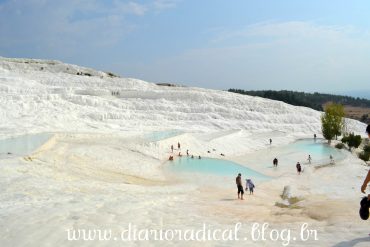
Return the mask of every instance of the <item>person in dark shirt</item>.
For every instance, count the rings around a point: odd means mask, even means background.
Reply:
[[[278,159],[276,158],[274,158],[273,163],[274,167],[277,167],[278,165]]]
[[[298,173],[300,176],[301,170],[302,172],[301,164],[298,162],[297,161],[296,168]]]
[[[241,173],[240,172],[236,178],[236,183],[238,191],[237,193],[238,195],[238,199],[244,200],[243,197],[244,191],[242,183]]]

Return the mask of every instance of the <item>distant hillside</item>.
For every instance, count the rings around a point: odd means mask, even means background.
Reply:
[[[227,91],[231,92],[253,96],[257,96],[270,99],[282,101],[289,104],[297,106],[303,106],[311,108],[319,111],[323,111],[323,106],[329,102],[333,102],[343,104],[346,108],[351,109],[356,108],[357,112],[359,112],[362,114],[352,114],[353,110],[348,110],[347,117],[354,118],[363,122],[369,123],[370,119],[370,100],[365,99],[361,98],[356,98],[348,96],[333,95],[329,94],[313,93],[298,92],[285,90],[279,91],[266,90],[258,91],[247,91],[239,89],[230,89]]]

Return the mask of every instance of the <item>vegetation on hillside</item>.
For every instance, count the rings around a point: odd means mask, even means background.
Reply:
[[[332,94],[311,93],[299,92],[283,90],[281,91],[266,90],[258,91],[247,91],[239,89],[230,89],[227,91],[241,94],[253,96],[257,96],[270,99],[282,101],[289,104],[297,106],[303,106],[311,108],[316,110],[323,111],[323,105],[329,102],[340,104],[347,106],[370,108],[370,100],[358,98],[348,96],[330,95]],[[369,118],[368,114],[365,114],[357,119],[366,123],[368,122]]]

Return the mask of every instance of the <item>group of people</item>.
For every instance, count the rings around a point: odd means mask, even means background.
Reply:
[[[242,182],[242,176],[240,172],[236,178],[236,183],[238,191],[237,193],[238,195],[238,199],[243,200],[244,200],[243,196],[244,194],[244,190]],[[254,190],[255,186],[251,179],[246,179],[246,183],[245,190],[246,192],[249,188],[250,194],[251,195],[253,195]]]
[[[368,194],[367,197],[363,197],[360,204],[361,206],[359,213],[361,217],[364,221],[368,219],[370,214],[369,209],[370,211],[370,194]],[[238,199],[243,200],[244,191],[242,181],[242,177],[240,172],[236,178],[237,191]],[[361,187],[361,192],[365,194],[366,192],[367,187],[370,182],[370,170],[369,170],[366,177],[363,182],[362,186]],[[253,193],[255,186],[252,181],[251,179],[246,179],[246,186],[245,188],[246,192],[249,188],[250,194],[254,194]],[[297,161],[296,168],[299,175],[302,171],[302,168],[300,163],[298,162]],[[366,133],[368,134],[368,138],[370,138],[370,125],[368,125],[366,129]],[[278,161],[275,157],[273,161],[274,166],[277,166]],[[334,163],[333,157],[334,156],[330,155],[330,161]],[[308,160],[310,164],[312,159],[310,155],[309,154]],[[316,139],[316,134],[315,137]]]
[[[178,145],[176,146],[178,146],[178,150],[182,149],[181,148],[181,145],[178,141]],[[174,146],[172,145],[171,145],[171,150],[172,154],[174,150]],[[179,154],[181,153],[180,151]]]
[[[300,163],[301,162],[297,162],[296,167],[297,172],[299,175],[302,171],[302,167]],[[275,158],[273,160],[273,167],[277,167],[278,165],[278,160],[279,159]],[[329,156],[330,160],[330,164],[334,164],[335,163],[332,155]],[[309,155],[307,161],[308,159],[308,163],[311,164],[312,159],[311,155]]]
[[[178,145],[178,152],[179,150],[178,156],[180,157],[182,156],[181,151],[181,145],[178,141],[177,147]],[[170,162],[171,161],[174,160],[174,156],[171,154],[169,157]],[[175,152],[174,151],[174,147],[175,146],[171,145],[171,153]],[[189,157],[190,156],[189,151],[188,149],[186,152],[186,155]],[[198,155],[198,159],[201,159],[201,157],[202,156]],[[194,155],[191,155],[191,158],[194,159]]]

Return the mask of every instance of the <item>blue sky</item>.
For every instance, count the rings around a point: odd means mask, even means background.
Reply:
[[[148,0],[143,1],[99,0],[66,0],[62,1],[36,0],[0,0],[0,56],[55,59],[71,63],[117,73],[125,77],[132,77],[154,82],[170,82],[193,86],[220,89],[236,88],[249,89],[283,89],[313,92],[314,91],[331,93],[357,91],[370,91],[370,1],[318,0],[265,1],[233,0]]]

